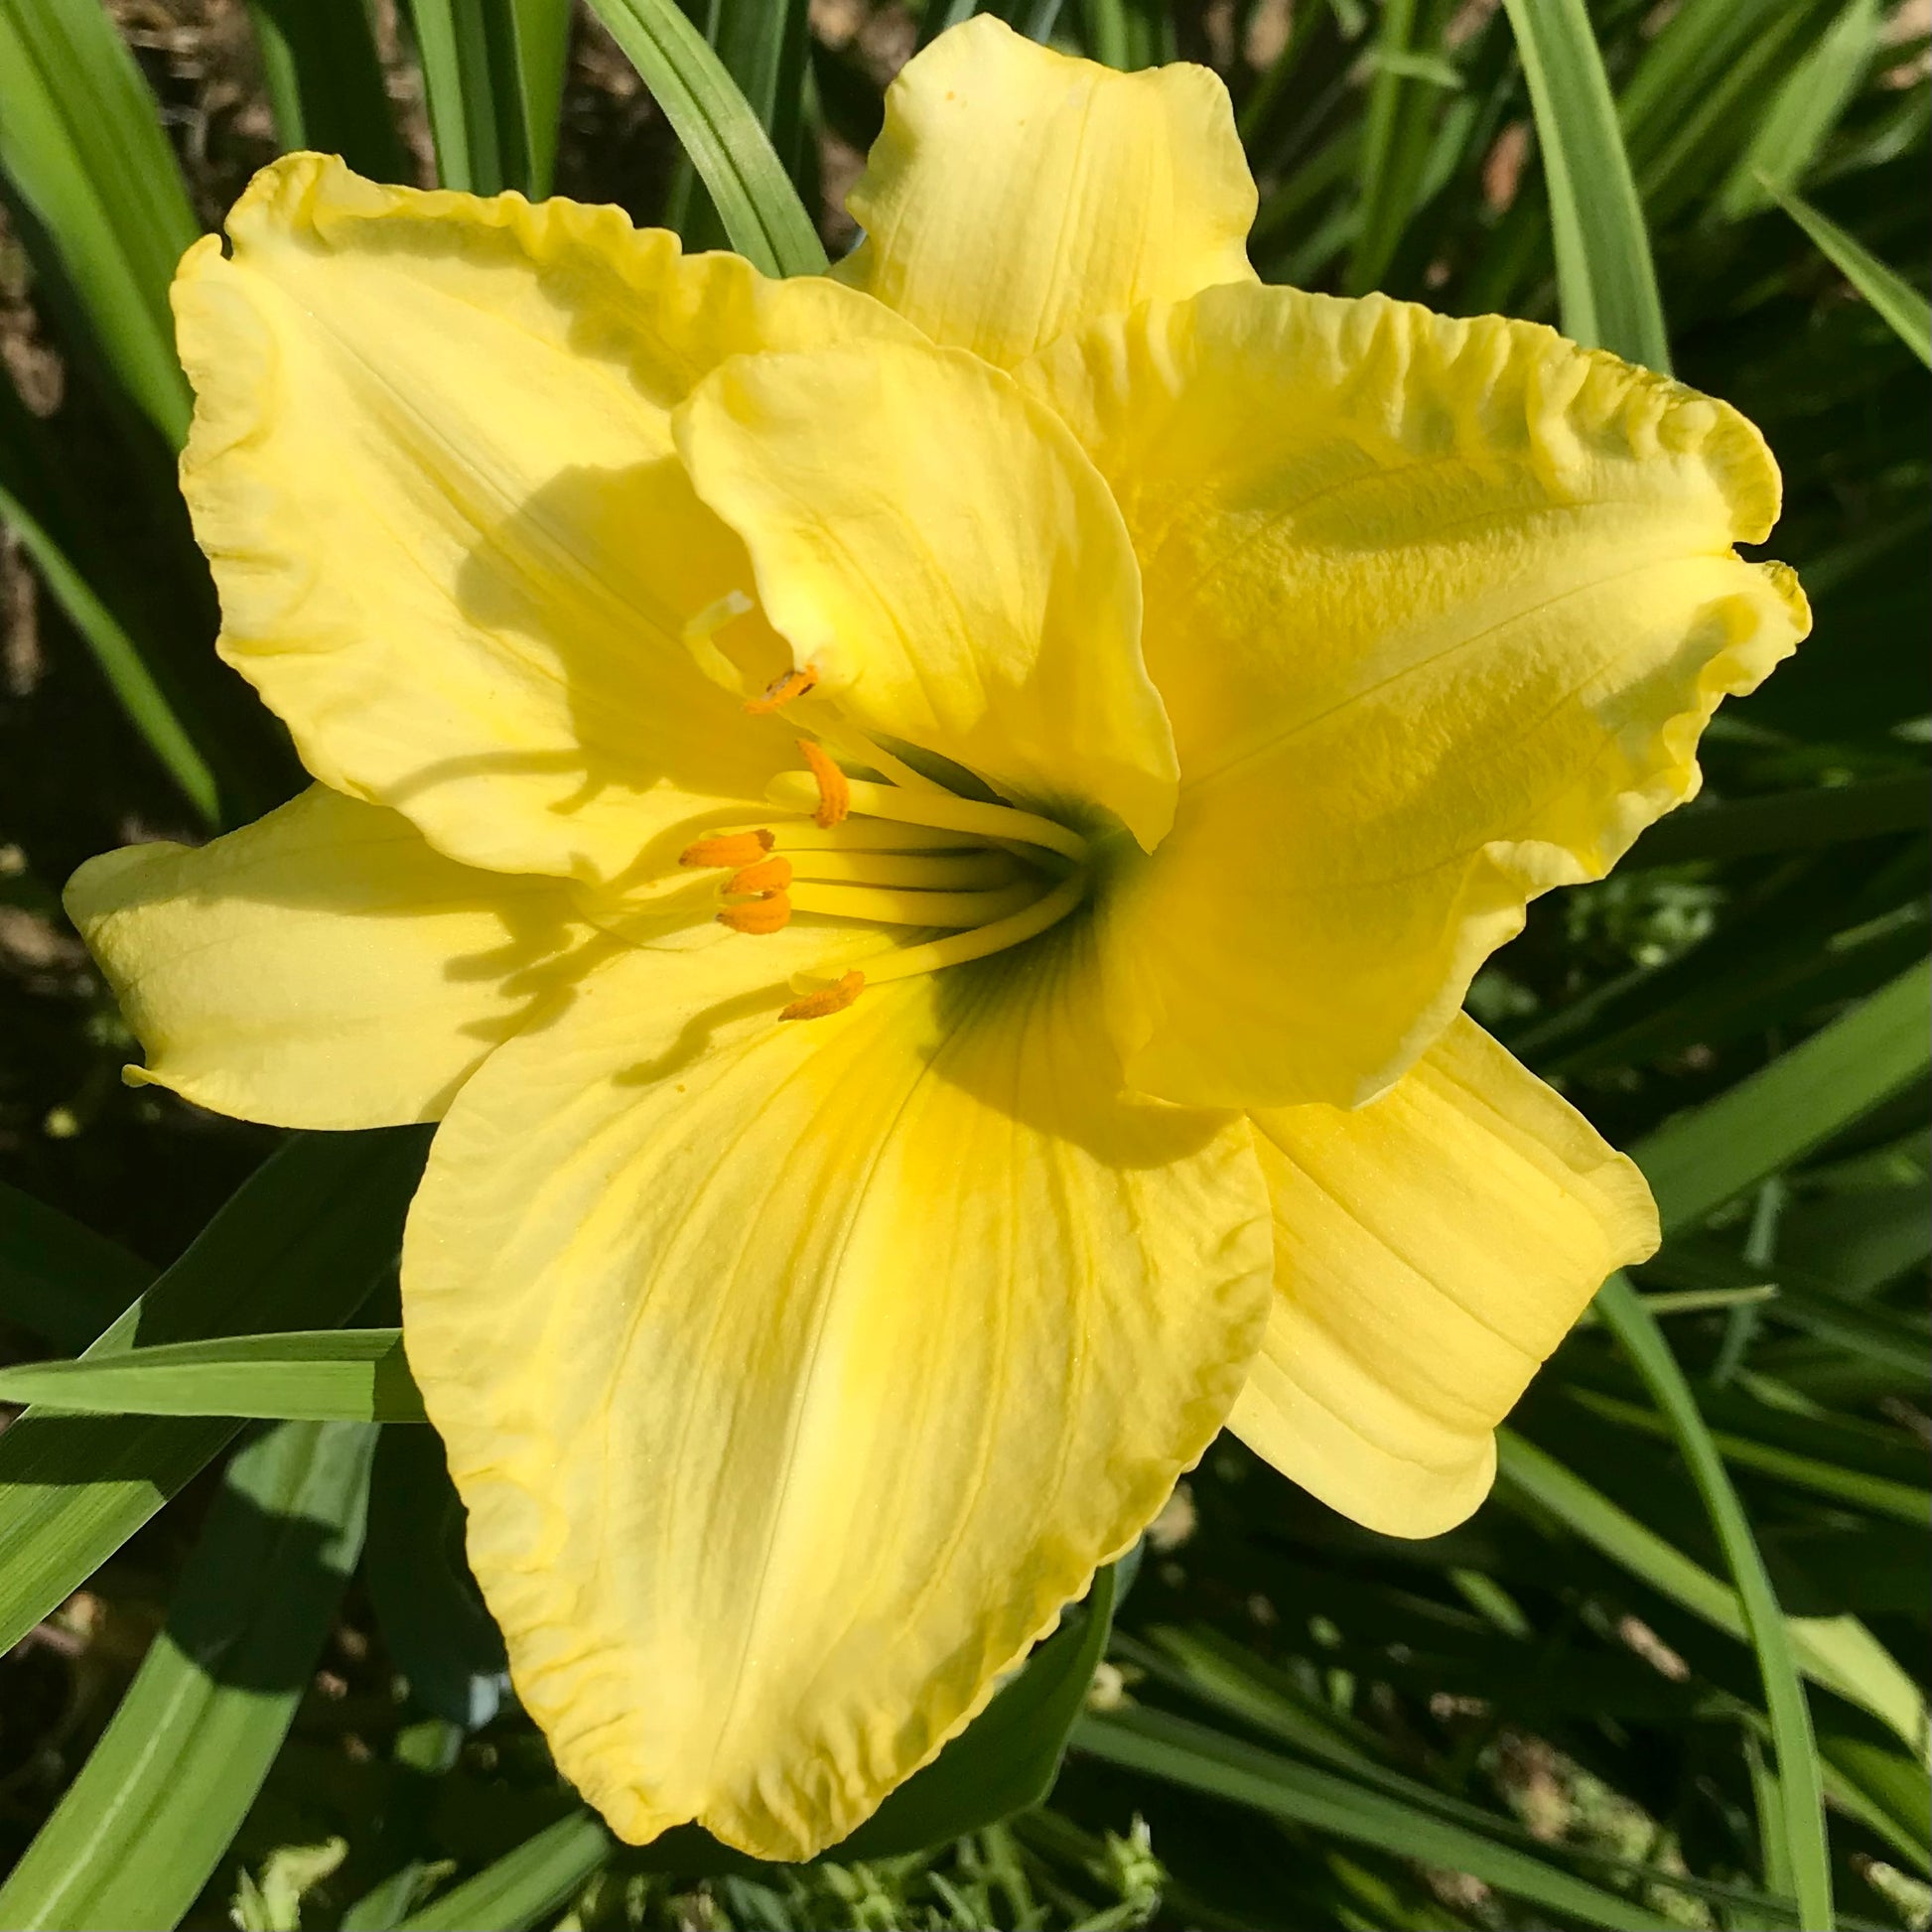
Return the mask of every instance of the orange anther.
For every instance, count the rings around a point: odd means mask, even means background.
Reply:
[[[813,821],[822,828],[829,828],[843,822],[850,812],[850,787],[846,776],[830,757],[815,742],[799,740],[799,749],[819,788],[820,802]]]
[[[716,915],[717,920],[735,931],[761,936],[778,931],[788,923],[792,909],[788,895],[782,891],[772,891],[741,903],[725,905]]]
[[[679,865],[689,868],[739,868],[753,865],[772,849],[774,836],[769,830],[760,829],[747,832],[714,836],[695,841],[680,854]]]
[[[771,682],[759,696],[745,703],[744,710],[751,715],[766,715],[810,691],[818,680],[815,668],[789,669]]]
[[[810,1020],[827,1016],[850,1008],[865,986],[864,973],[854,970],[846,973],[836,986],[807,994],[783,1007],[777,1017],[782,1021]]]
[[[781,856],[763,859],[741,870],[729,881],[724,890],[731,895],[757,894],[785,890],[792,881],[793,869],[789,860]]]

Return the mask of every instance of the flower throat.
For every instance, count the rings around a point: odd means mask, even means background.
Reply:
[[[701,837],[679,855],[683,867],[728,870],[718,921],[751,936],[777,932],[798,912],[943,933],[909,946],[883,945],[881,955],[827,985],[794,978],[800,997],[781,1010],[780,1020],[820,1018],[850,1006],[867,984],[913,977],[992,955],[1042,933],[1080,905],[1089,889],[1092,849],[1081,835],[1050,819],[1004,804],[960,796],[832,717],[813,717],[814,736],[796,741],[805,768],[779,773],[765,789],[772,804],[807,817]],[[744,706],[753,715],[766,715],[807,696],[818,680],[810,668],[788,671]],[[845,764],[880,773],[878,780],[849,776]],[[709,674],[722,669],[699,658]]]

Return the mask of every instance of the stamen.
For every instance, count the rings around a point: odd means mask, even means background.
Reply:
[[[782,890],[767,892],[757,898],[723,906],[716,914],[717,921],[736,931],[756,935],[770,934],[783,928],[791,918],[792,904],[787,894]]]
[[[797,745],[807,763],[817,794],[813,822],[824,829],[843,823],[850,813],[852,798],[851,782],[830,757],[812,741],[800,739]],[[867,790],[889,790],[890,787],[868,785]]]
[[[772,832],[766,829],[712,836],[698,840],[684,849],[679,858],[680,866],[688,868],[739,868],[753,865],[771,849],[775,841]]]
[[[796,910],[871,922],[916,926],[955,927],[978,926],[1004,919],[1034,903],[1039,896],[1037,885],[1028,883],[989,893],[898,891],[860,886],[800,884],[792,889],[789,897]]]
[[[811,690],[817,682],[817,670],[809,666],[803,669],[789,669],[771,682],[759,697],[747,701],[743,707],[751,715],[768,715]]]
[[[921,826],[897,824],[878,819],[851,819],[831,827],[822,827],[804,818],[785,820],[776,827],[785,851],[795,856],[802,852],[953,852],[985,850],[984,843],[971,835]]]
[[[974,851],[939,853],[839,850],[799,850],[792,858],[792,872],[799,879],[882,888],[908,888],[932,891],[988,890],[1018,883],[1026,876],[1020,864],[1004,851],[982,848]]]
[[[802,744],[812,773],[780,772],[766,785],[766,796],[774,803],[791,810],[809,810],[816,790],[823,799],[820,761],[836,775],[839,792],[837,817],[817,819],[820,824],[837,823],[850,813],[972,833],[984,838],[1013,840],[1053,851],[1084,865],[1092,851],[1080,835],[1051,820],[1012,807],[965,799],[944,791],[912,793],[893,786],[846,778],[817,748]]]
[[[724,890],[730,895],[747,895],[782,891],[792,883],[793,871],[791,863],[781,856],[763,859],[741,870],[728,882]]]
[[[822,740],[850,762],[867,766],[877,771],[891,783],[915,791],[930,792],[946,789],[887,751],[873,740],[840,720],[834,723],[821,723],[816,727]]]
[[[1075,909],[1087,894],[1088,874],[1073,874],[1052,891],[1010,917],[938,939],[868,957],[869,981],[876,984],[923,974],[992,955],[1043,932]]]
[[[780,1021],[810,1020],[828,1016],[847,1009],[854,1003],[865,985],[865,974],[855,970],[846,973],[834,986],[806,994],[783,1007],[777,1016]]]

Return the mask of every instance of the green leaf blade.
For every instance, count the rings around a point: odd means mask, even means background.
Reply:
[[[592,8],[648,86],[703,180],[734,248],[769,276],[820,273],[828,266],[824,249],[767,134],[714,51],[672,0],[591,0]]]
[[[1767,1880],[1789,1869],[1804,1925],[1830,1932],[1835,1923],[1830,1851],[1825,1832],[1823,1779],[1808,1705],[1786,1623],[1748,1520],[1687,1381],[1659,1326],[1621,1275],[1604,1284],[1593,1305],[1616,1335],[1670,1425],[1725,1554],[1764,1685],[1777,1760],[1775,1786],[1764,1792]]]
[[[180,446],[192,411],[189,387],[175,354],[168,293],[177,260],[201,232],[148,91],[108,13],[93,0],[0,0],[0,169],[40,224],[82,303],[100,346],[130,396],[170,443]]]
[[[1766,191],[1877,312],[1920,362],[1932,368],[1932,302],[1838,225],[1795,195],[1760,177]]]
[[[305,1136],[290,1142],[245,1183],[186,1254],[90,1347],[84,1360],[100,1360],[145,1343],[208,1338],[241,1319],[254,1328],[345,1320],[395,1263],[404,1213],[421,1170],[427,1143],[417,1130],[388,1130],[364,1135]],[[46,1416],[29,1409],[0,1438],[0,1651],[10,1647],[66,1597],[234,1437],[239,1425],[228,1419]]]
[[[426,1419],[403,1353],[400,1329],[293,1331],[138,1348],[102,1359],[37,1363],[0,1369],[0,1400],[35,1403],[68,1414],[228,1417],[239,1419],[414,1423]]]
[[[179,1921],[214,1870],[280,1749],[360,1548],[374,1430],[341,1425],[282,1425],[239,1451],[178,1587],[168,1618],[105,1733],[0,1892],[0,1925],[74,1932],[111,1925],[132,1932],[165,1932]]]
[[[1663,373],[1671,372],[1669,345],[1644,218],[1601,58],[1583,0],[1504,0],[1528,80],[1547,185],[1565,333],[1586,346],[1599,346]]]

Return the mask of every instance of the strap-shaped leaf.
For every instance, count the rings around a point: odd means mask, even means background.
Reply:
[[[522,1928],[546,1923],[609,1859],[616,1847],[600,1822],[588,1812],[576,1812],[548,1827],[403,1922],[400,1932],[521,1932]]]
[[[1611,1932],[1662,1932],[1670,1923],[1629,1898],[1575,1876],[1552,1862],[1392,1797],[1348,1777],[1272,1752],[1177,1716],[1148,1707],[1085,1716],[1075,1725],[1071,1743],[1082,1753],[1274,1818],[1411,1859],[1472,1874],[1498,1889]]]
[[[117,1317],[154,1278],[154,1269],[124,1248],[5,1183],[0,1183],[0,1315],[34,1331],[62,1349],[80,1349]]]
[[[75,553],[58,457],[47,429],[27,412],[4,375],[0,373],[0,520],[15,530],[46,586],[87,645],[99,669],[143,740],[210,830],[221,821],[220,785],[207,756],[150,667],[153,648],[144,649],[99,594]],[[4,159],[5,77],[0,74],[0,159]],[[0,63],[6,59],[4,0],[0,0]]]
[[[1932,368],[1932,303],[1842,228],[1804,201],[1764,179],[1763,184],[1769,194],[1877,312],[1921,362]]]
[[[513,189],[536,200],[551,191],[569,27],[569,0],[410,0],[440,180],[444,186],[485,196]]]
[[[144,1345],[207,1338],[229,1328],[300,1328],[346,1319],[395,1264],[406,1206],[419,1179],[428,1138],[415,1128],[365,1134],[299,1136],[272,1157],[220,1210],[188,1252],[92,1345],[84,1359],[98,1361]],[[29,1409],[0,1436],[0,1651],[14,1643],[69,1595],[231,1440],[240,1425],[221,1418],[48,1416]]]
[[[495,1718],[508,1688],[505,1647],[468,1565],[464,1544],[466,1513],[448,1473],[443,1443],[432,1429],[385,1430],[376,1456],[365,1563],[367,1588],[390,1658],[408,1682],[412,1702],[450,1724],[474,1730]]]
[[[167,294],[177,260],[199,232],[176,163],[159,126],[154,103],[106,9],[96,0],[0,0],[0,167],[75,290],[98,345],[128,393],[169,441],[178,445],[187,434],[191,393],[175,355]]]
[[[1932,961],[1921,961],[1854,1009],[1714,1101],[1668,1122],[1633,1151],[1650,1183],[1667,1233],[1690,1226],[1774,1172],[1788,1167],[1932,1066],[1932,1025],[1928,1024],[1928,996],[1932,994]]]
[[[308,1683],[361,1544],[374,1430],[341,1425],[284,1425],[257,1438],[235,1456],[171,1602],[168,1619],[98,1745],[0,1892],[0,1924],[76,1932],[103,1926],[164,1932],[178,1923],[211,1875],[270,1769]]]
[[[1911,774],[1690,806],[1662,818],[1644,833],[1622,865],[1674,865],[1694,860],[1738,858],[1766,853],[1804,850],[1927,827],[1932,818],[1932,794],[1923,775]]]
[[[286,150],[312,149],[339,154],[357,172],[375,180],[408,186],[414,176],[397,130],[368,14],[363,7],[332,4],[332,0],[248,0],[249,12],[281,146]]]
[[[1715,1528],[1737,1592],[1764,1686],[1777,1763],[1775,1784],[1760,1791],[1760,1825],[1767,1840],[1769,1869],[1788,1869],[1804,1926],[1830,1929],[1835,1924],[1830,1852],[1825,1830],[1823,1780],[1807,1700],[1787,1626],[1751,1526],[1693,1393],[1663,1333],[1620,1272],[1600,1288],[1594,1306],[1643,1379],[1672,1432]]]
[[[1644,1584],[1714,1627],[1746,1640],[1747,1628],[1737,1592],[1566,1465],[1508,1428],[1497,1431],[1499,1498],[1526,1498]],[[1790,1618],[1789,1642],[1803,1676],[1869,1712],[1916,1752],[1924,1750],[1929,1733],[1926,1702],[1908,1676],[1856,1617]]]
[[[1565,333],[1586,345],[1601,346],[1666,374],[1670,368],[1669,347],[1644,219],[1602,62],[1583,0],[1505,0],[1530,91],[1547,187]]]
[[[0,1400],[38,1403],[64,1413],[409,1423],[425,1421],[421,1400],[407,1368],[399,1328],[294,1331],[139,1348],[100,1358],[0,1367]]]
[[[768,136],[718,57],[673,0],[591,0],[592,8],[644,80],[701,177],[735,249],[766,274],[776,276],[820,272],[828,265],[823,247]]]
[[[795,182],[811,179],[799,167],[804,154],[802,112],[803,83],[809,44],[807,0],[710,0],[708,42],[769,138],[782,166]],[[691,250],[729,246],[730,236],[706,193],[696,186],[688,156],[681,164],[671,192],[667,224],[675,228]]]

